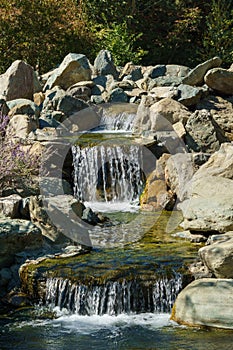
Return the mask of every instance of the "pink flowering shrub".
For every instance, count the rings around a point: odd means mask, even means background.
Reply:
[[[38,174],[39,164],[39,158],[35,155],[31,154],[30,148],[25,149],[18,141],[14,139],[9,130],[6,137],[6,129],[8,125],[9,121],[9,117],[4,115],[0,111],[0,193],[3,191],[5,187],[14,186],[17,181],[18,177],[25,177],[29,182],[32,175]]]

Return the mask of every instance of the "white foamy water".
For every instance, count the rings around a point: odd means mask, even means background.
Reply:
[[[123,212],[130,212],[134,213],[138,212],[140,208],[138,204],[136,202],[135,204],[127,202],[84,202],[84,204],[86,207],[90,207],[93,211],[106,213]]]

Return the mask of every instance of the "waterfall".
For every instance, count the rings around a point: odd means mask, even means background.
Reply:
[[[135,118],[135,114],[127,113],[119,113],[119,114],[112,116],[111,115],[109,116],[108,114],[102,115],[100,122],[100,128],[105,130],[112,131],[122,131],[127,132],[132,130],[132,128],[133,122]]]
[[[71,314],[88,315],[102,315],[104,314],[113,315],[148,312],[159,313],[166,313],[170,312],[176,298],[182,287],[182,278],[180,274],[176,274],[172,279],[162,278],[154,283],[144,283],[135,280],[129,281],[109,281],[102,285],[96,285],[72,284],[70,280],[66,279],[56,278],[47,279],[46,286],[46,295],[45,297],[47,306],[63,308],[67,309]]]
[[[141,148],[136,145],[131,145],[113,146],[102,145],[98,146],[82,148],[78,146],[72,146],[74,170],[74,195],[80,200],[84,202],[130,202],[130,203],[138,199],[143,187],[142,164],[142,153]]]

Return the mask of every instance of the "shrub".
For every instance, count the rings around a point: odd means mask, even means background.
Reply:
[[[39,159],[37,155],[32,155],[30,151],[30,147],[26,150],[19,142],[15,140],[11,136],[9,131],[6,137],[6,129],[9,121],[9,117],[4,115],[0,112],[0,155],[1,153],[0,162],[0,192],[2,192],[5,188],[10,186],[14,186],[17,182],[18,177],[22,177],[26,178],[28,184],[30,183],[32,176],[38,174],[39,164]]]

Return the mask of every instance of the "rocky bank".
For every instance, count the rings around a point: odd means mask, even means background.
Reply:
[[[177,65],[135,66],[131,61],[124,67],[116,67],[109,52],[102,49],[92,66],[86,55],[71,53],[66,56],[58,68],[45,74],[41,75],[25,62],[19,60],[14,62],[5,73],[0,76],[0,101],[2,113],[10,118],[5,137],[20,143],[25,149],[30,149],[30,154],[45,159],[54,170],[63,144],[57,139],[59,129],[75,115],[88,108],[94,112],[88,120],[81,116],[71,129],[75,132],[86,130],[100,123],[99,115],[103,114],[105,103],[117,105],[112,110],[112,119],[119,114],[119,104],[124,104],[125,115],[132,104],[135,112],[132,129],[132,133],[139,143],[149,149],[157,159],[155,168],[150,171],[140,201],[141,209],[155,211],[163,209],[170,210],[180,210],[184,216],[179,236],[194,241],[204,241],[206,245],[199,250],[198,261],[189,268],[196,280],[187,286],[179,295],[173,309],[172,318],[182,324],[233,328],[232,315],[233,274],[231,269],[233,256],[233,68],[225,69],[221,68],[221,58],[215,57],[193,68]],[[58,253],[68,245],[72,244],[50,220],[44,207],[38,176],[33,174],[29,183],[27,178],[17,179],[14,187],[1,186],[0,211],[0,238],[1,242],[0,263],[0,275],[1,297],[16,305],[20,304],[28,298],[12,298],[13,288],[19,288],[18,268],[27,260]],[[73,197],[72,182],[72,158],[68,150],[62,169],[62,193],[56,193],[56,173],[51,172],[48,185],[57,202],[57,209],[60,213],[69,215],[72,221],[72,212],[82,219],[85,210],[84,206]],[[83,243],[82,246],[70,248],[68,255],[86,251]],[[48,151],[48,145],[52,145],[53,155]],[[91,222],[98,220],[92,212]]]

